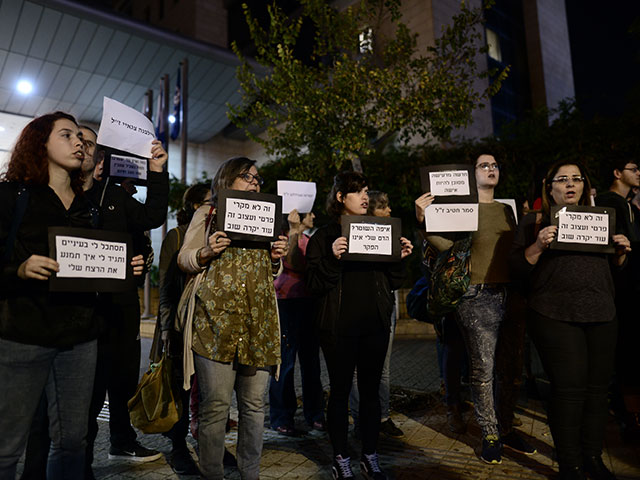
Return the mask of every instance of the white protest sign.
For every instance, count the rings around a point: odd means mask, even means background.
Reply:
[[[134,109],[112,99],[104,97],[103,104],[103,114],[98,135],[97,142],[99,144],[146,158],[151,158],[151,143],[155,138],[155,132],[153,124],[145,115]]]
[[[278,195],[282,196],[282,213],[287,214],[295,209],[300,213],[307,213],[312,211],[316,195],[316,184],[312,182],[290,181],[284,180],[277,180],[277,189]]]
[[[112,279],[125,279],[127,270],[127,244],[122,242],[115,242],[77,237],[57,235],[56,240],[56,260],[59,264],[60,270],[56,275],[60,278],[89,278]]]
[[[561,243],[573,243],[597,245],[608,245],[609,241],[609,215],[605,213],[599,213],[568,211],[562,209],[556,213],[558,221],[557,241]]]
[[[431,187],[431,193],[435,196],[449,196],[453,195],[460,196],[465,196],[470,195],[469,176],[469,172],[466,170],[452,170],[450,171],[433,171],[429,172],[429,179]]]
[[[267,237],[273,237],[275,233],[275,223],[276,207],[273,203],[261,201],[232,198],[227,198],[224,222],[224,231],[237,233],[257,235]]]
[[[427,232],[445,232],[468,231],[477,231],[478,227],[478,204],[432,204],[425,209],[425,222]]]
[[[348,242],[348,253],[357,254],[367,254],[388,255],[392,255],[392,225],[388,224],[351,223],[350,226]]]
[[[110,176],[140,179],[147,180],[147,160],[134,157],[122,156],[112,154],[110,158]]]

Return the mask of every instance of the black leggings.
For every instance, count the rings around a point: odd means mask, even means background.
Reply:
[[[359,423],[362,441],[362,452],[368,454],[376,452],[380,423],[380,407],[378,391],[389,339],[389,331],[381,331],[377,334],[364,336],[336,336],[321,333],[320,342],[327,366],[330,380],[330,394],[327,409],[327,427],[334,454],[348,457],[348,402],[355,368],[357,367],[357,378],[360,397],[359,416]]]
[[[582,466],[583,456],[601,456],[604,431],[608,415],[607,404],[607,390],[612,374],[616,340],[617,322],[587,323],[573,323],[553,320],[529,309],[529,320],[528,325],[531,337],[538,351],[546,372],[551,382],[551,397],[549,405],[549,422],[556,449],[559,465],[563,467]]]

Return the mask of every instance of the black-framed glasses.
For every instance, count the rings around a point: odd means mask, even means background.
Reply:
[[[638,167],[624,167],[623,170],[628,170],[635,174],[639,172],[640,170]]]
[[[489,171],[500,170],[500,165],[496,163],[482,163],[478,165],[477,164],[476,168],[479,168],[485,171]]]
[[[584,178],[583,176],[571,176],[571,177],[564,175],[566,176],[562,176],[554,178],[551,181],[555,183],[566,184],[570,182],[573,183],[583,183],[585,179]]]
[[[251,173],[246,172],[238,175],[239,178],[241,178],[248,183],[252,183],[255,179],[259,186],[264,184],[264,178],[258,175],[255,175]]]

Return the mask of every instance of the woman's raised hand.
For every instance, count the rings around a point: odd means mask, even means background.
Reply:
[[[143,256],[144,255],[138,255],[134,257],[133,257],[131,261],[131,265],[133,268],[133,274],[134,276],[138,276],[142,275],[144,268],[145,264],[145,260]]]
[[[336,259],[340,259],[342,254],[346,252],[348,247],[348,243],[346,237],[342,236],[337,238],[332,245],[332,252]]]
[[[155,140],[152,142],[151,153],[151,157],[149,160],[149,170],[156,172],[162,172],[164,166],[168,159],[167,153],[159,140]]]
[[[401,236],[400,240],[402,249],[401,252],[401,259],[403,259],[410,255],[412,253],[413,247],[412,242],[406,238]]]
[[[37,255],[32,255],[20,265],[17,272],[18,277],[24,280],[30,279],[41,280],[48,280],[52,273],[59,271],[59,264],[54,260],[48,257]]]
[[[418,197],[415,201],[415,212],[417,221],[420,223],[424,222],[425,215],[424,210],[434,202],[435,196],[428,192]]]
[[[209,238],[209,247],[212,252],[212,256],[216,256],[220,254],[231,244],[231,240],[230,240],[225,232],[221,231],[215,231]]]
[[[536,239],[536,246],[541,250],[547,249],[554,239],[557,233],[558,227],[554,225],[550,225],[540,230]]]
[[[280,259],[288,254],[288,239],[285,235],[280,235],[277,241],[274,242],[271,247],[271,257],[272,261],[279,261]]]

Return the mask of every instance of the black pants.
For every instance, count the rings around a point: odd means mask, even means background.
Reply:
[[[119,295],[110,302],[101,303],[98,307],[99,313],[105,317],[106,331],[98,340],[98,354],[93,394],[90,407],[87,445],[87,466],[90,466],[93,458],[93,445],[98,432],[97,418],[102,408],[107,391],[109,398],[109,424],[111,444],[118,447],[126,446],[136,440],[136,434],[130,423],[127,401],[134,395],[139,380],[141,349],[139,333],[140,327],[140,311],[137,291]]]
[[[362,452],[368,454],[376,452],[380,423],[380,407],[378,391],[389,338],[389,331],[382,330],[378,333],[365,336],[335,336],[323,332],[320,336],[320,343],[327,365],[330,381],[330,394],[327,410],[327,427],[334,454],[348,457],[348,402],[355,368],[357,367],[357,380],[360,397],[359,420],[362,443]]]
[[[445,402],[447,406],[455,405],[461,403],[461,376],[466,369],[465,367],[468,361],[463,337],[453,315],[447,315],[444,319],[441,327],[442,331],[440,343],[442,350],[442,375],[445,387]]]
[[[598,323],[573,323],[554,320],[529,310],[529,331],[551,383],[551,397],[549,405],[549,422],[556,449],[559,465],[563,467],[582,466],[583,456],[601,456],[604,431],[608,415],[607,404],[607,390],[612,374],[615,350],[617,326],[617,321]]]

